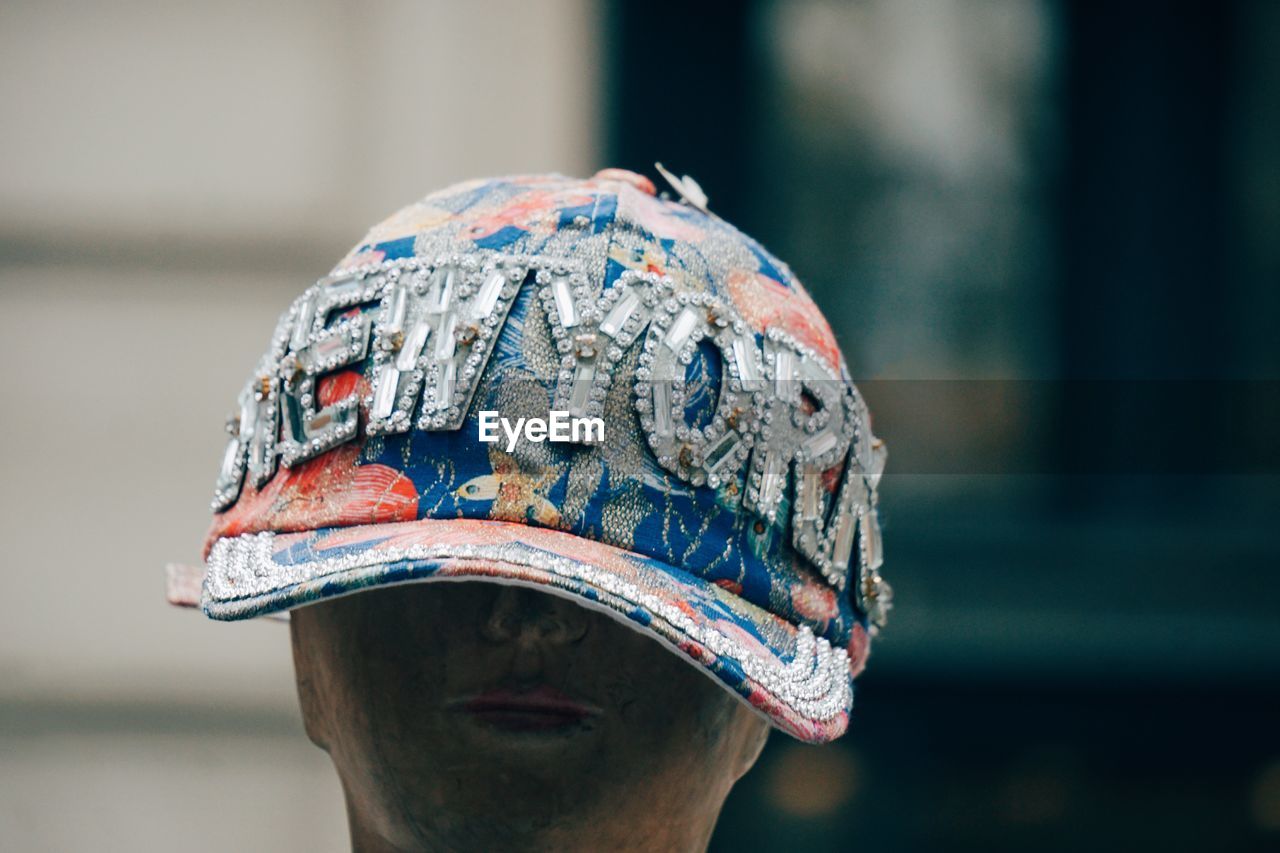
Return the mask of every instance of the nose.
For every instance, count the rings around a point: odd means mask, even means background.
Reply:
[[[482,622],[481,631],[484,638],[494,643],[527,642],[564,645],[580,641],[585,635],[589,626],[590,614],[580,606],[554,595],[512,585],[496,585],[488,617]]]

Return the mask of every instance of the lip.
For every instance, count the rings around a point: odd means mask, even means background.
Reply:
[[[563,730],[579,726],[602,713],[599,708],[582,702],[546,684],[528,689],[498,688],[449,702],[448,709],[466,714],[484,724],[508,731],[526,732]]]

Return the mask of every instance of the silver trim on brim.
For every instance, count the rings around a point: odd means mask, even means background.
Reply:
[[[738,606],[759,612],[760,624],[780,623],[795,631],[790,661],[771,649],[767,658],[740,641],[690,617],[685,611],[600,567],[518,543],[413,545],[405,547],[380,547],[317,560],[282,565],[274,560],[276,534],[266,532],[218,539],[207,560],[201,607],[210,618],[229,620],[250,618],[395,582],[471,579],[502,581],[502,566],[543,571],[551,577],[546,584],[533,584],[597,609],[663,642],[716,677],[719,684],[746,702],[754,686],[781,708],[757,707],[774,725],[805,741],[829,741],[844,732],[853,699],[847,652],[814,635],[809,626],[796,626],[743,600]],[[710,583],[672,568],[711,596]],[[571,583],[582,583],[596,594],[594,601],[573,590]],[[711,654],[701,657],[680,645],[690,641]],[[432,574],[443,561],[455,564],[444,577]],[[423,563],[424,577],[412,577],[412,563]],[[458,567],[474,563],[476,573],[459,575]],[[734,669],[747,677],[742,685],[732,684]],[[639,610],[646,614],[647,624],[632,616]],[[663,572],[640,564],[639,571]],[[514,571],[508,580],[522,581]],[[394,582],[380,579],[395,573]],[[570,583],[557,587],[556,578]]]

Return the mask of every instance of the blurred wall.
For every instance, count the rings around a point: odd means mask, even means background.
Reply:
[[[523,171],[594,172],[597,158],[597,13],[592,0],[521,2],[184,2],[7,2],[0,14],[0,357],[5,365],[0,503],[5,548],[0,601],[0,848],[88,850],[344,849],[345,823],[336,781],[323,755],[306,742],[295,711],[287,628],[279,623],[220,625],[163,603],[163,564],[198,560],[227,412],[287,302],[343,255],[376,220],[433,189],[467,177]]]

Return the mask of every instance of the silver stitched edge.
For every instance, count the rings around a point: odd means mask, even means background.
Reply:
[[[795,650],[789,663],[777,658],[763,658],[733,638],[693,621],[684,611],[606,570],[561,556],[506,543],[491,545],[420,545],[385,548],[286,565],[277,563],[273,558],[275,533],[265,532],[218,539],[210,552],[202,600],[204,607],[284,590],[289,586],[352,570],[405,561],[457,558],[488,560],[536,568],[587,584],[640,607],[716,655],[736,662],[747,676],[794,711],[811,720],[825,721],[851,709],[852,697],[847,652],[814,635],[807,625],[796,626]]]

